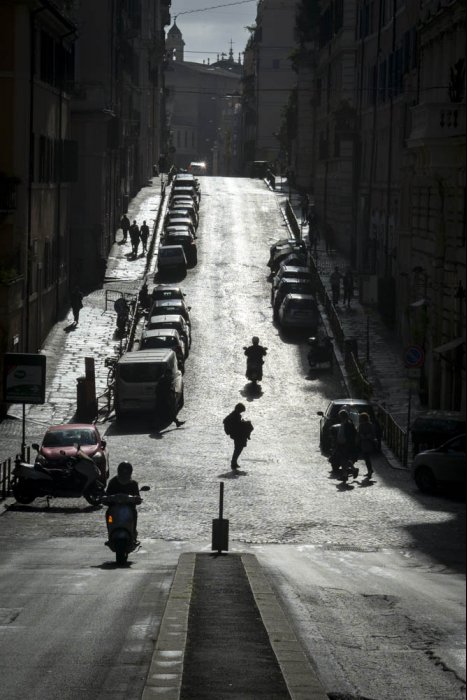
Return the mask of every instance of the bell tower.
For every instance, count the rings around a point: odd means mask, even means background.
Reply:
[[[180,62],[184,62],[184,49],[185,43],[181,32],[176,23],[176,17],[174,23],[167,35],[166,42],[166,50],[168,55],[175,61]]]

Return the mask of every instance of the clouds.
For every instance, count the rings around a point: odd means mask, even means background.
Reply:
[[[209,58],[211,62],[216,61],[218,54],[229,52],[231,40],[233,44],[234,59],[238,60],[238,54],[244,50],[249,38],[250,34],[244,27],[255,24],[257,4],[256,0],[242,5],[235,5],[213,9],[201,12],[190,12],[195,10],[223,4],[233,0],[172,0],[171,14],[174,19],[177,15],[177,25],[182,33],[185,44],[185,60],[203,63]],[[191,14],[182,14],[188,11]]]

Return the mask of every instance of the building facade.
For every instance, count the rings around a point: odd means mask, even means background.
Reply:
[[[0,112],[0,357],[4,351],[36,352],[50,329],[69,302],[69,291],[74,282],[86,291],[102,284],[103,262],[109,252],[119,220],[130,199],[148,179],[162,149],[166,150],[163,70],[165,63],[165,26],[170,23],[170,0],[103,0],[97,4],[86,0],[2,0],[0,7],[0,92],[2,108]]]
[[[186,169],[191,161],[204,161],[207,166],[207,173],[211,175],[235,175],[239,173],[240,90],[242,67],[240,61],[235,61],[232,50],[214,63],[197,63],[184,60],[184,42],[182,33],[175,22],[167,35],[167,49],[168,61],[165,75],[167,99],[167,126],[170,136],[169,154],[171,163],[178,167]]]
[[[5,0],[0,6],[0,39],[2,47],[0,58],[0,88],[2,108],[0,112],[0,193],[0,242],[1,260],[0,283],[0,351],[36,351],[56,317],[68,293],[70,187],[76,176],[76,144],[72,142],[70,120],[70,93],[73,82],[76,27],[68,12],[57,3],[40,0],[28,3]]]

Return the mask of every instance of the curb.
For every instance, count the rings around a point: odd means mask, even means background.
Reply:
[[[185,649],[187,639],[189,615],[195,567],[196,553],[185,553],[180,556],[162,619],[156,644],[141,700],[152,700],[156,698],[168,700],[180,700],[182,685]],[[272,648],[276,657],[292,700],[329,700],[290,624],[255,555],[245,553],[240,556],[252,592]]]
[[[328,700],[328,696],[325,692],[302,649],[301,645],[285,616],[284,612],[261,567],[255,555],[249,554],[242,554],[241,558],[258,608],[272,647],[275,654],[292,700]]]
[[[142,696],[142,700],[152,700],[156,698],[163,698],[167,700],[179,700],[181,691],[183,672],[183,662],[188,630],[188,621],[196,556],[195,552],[180,555],[179,560],[163,616],[145,687]]]

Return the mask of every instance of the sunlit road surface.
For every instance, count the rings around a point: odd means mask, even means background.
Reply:
[[[465,693],[464,578],[465,504],[451,497],[421,496],[406,472],[392,469],[381,456],[376,460],[374,480],[369,484],[361,476],[346,490],[330,477],[329,466],[318,447],[318,411],[343,392],[336,378],[326,372],[309,377],[306,359],[306,337],[285,337],[272,322],[267,262],[270,243],[287,235],[279,205],[280,196],[268,191],[260,180],[204,178],[198,244],[199,264],[181,281],[192,309],[193,343],[185,375],[184,427],[157,431],[152,421],[135,420],[122,428],[111,421],[106,427],[113,470],[122,458],[132,461],[138,481],[152,486],[140,510],[138,529],[144,538],[142,550],[134,555],[130,569],[118,572],[111,564],[113,555],[104,547],[103,511],[89,509],[84,502],[54,502],[48,511],[43,501],[10,510],[0,518],[0,587],[4,613],[0,623],[1,669],[8,698],[22,698],[44,668],[48,668],[43,694],[30,697],[75,698],[81,680],[86,691],[78,697],[104,697],[109,688],[118,695],[116,665],[128,649],[138,650],[134,676],[144,676],[148,655],[179,552],[210,548],[212,519],[218,516],[219,482],[225,482],[224,516],[230,520],[230,549],[255,552],[268,573],[328,693],[342,693],[379,700],[455,700]],[[244,402],[255,430],[240,460],[240,473],[230,472],[231,441],[223,432],[222,419],[238,401]],[[252,395],[244,375],[243,347],[254,334],[268,349],[261,392]],[[90,639],[98,640],[99,655],[90,654]],[[39,654],[47,629],[47,652]],[[121,681],[121,693],[128,692],[128,683]],[[72,664],[73,674],[63,672]]]

